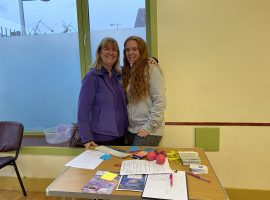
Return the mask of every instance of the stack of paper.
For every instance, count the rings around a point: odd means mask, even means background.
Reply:
[[[191,164],[190,163],[190,168],[193,173],[196,174],[207,174],[208,172],[208,167],[205,165]]]
[[[148,176],[142,196],[144,198],[166,199],[173,200],[188,200],[188,196],[186,180],[186,175],[184,171],[178,171],[178,172],[170,174],[154,174],[148,175]],[[170,178],[173,177],[173,179]]]
[[[69,162],[64,166],[66,166],[78,168],[90,169],[94,169],[104,160],[100,159],[100,157],[105,154],[104,153],[96,151],[90,150],[86,150],[78,156],[74,158]]]
[[[199,157],[197,152],[191,151],[179,151],[180,158],[183,165],[198,164],[202,163],[201,162],[200,158]]]
[[[122,161],[120,173],[120,175],[122,175],[119,185],[117,189],[122,190],[143,191],[145,183],[145,182],[149,182],[149,176],[158,174],[162,177],[164,177],[160,175],[164,175],[166,180],[166,183],[170,183],[170,179],[167,179],[170,175],[172,173],[172,169],[171,169],[169,164],[168,159],[166,159],[164,164],[162,165],[157,164],[156,161],[140,160],[126,160]],[[147,181],[146,180],[146,176],[147,178],[148,176]]]
[[[139,160],[126,160],[122,161],[120,172],[120,175],[125,175],[144,174],[163,174],[165,173],[170,174],[172,171],[169,164],[168,159],[166,159],[164,164],[160,165],[155,162],[157,161]]]

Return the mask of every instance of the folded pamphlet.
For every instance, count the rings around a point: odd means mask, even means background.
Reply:
[[[104,179],[104,176],[112,176],[111,174],[115,174],[107,171],[97,171],[95,175],[92,179],[90,179],[88,183],[85,184],[82,188],[82,192],[94,193],[105,194],[111,194],[114,189],[115,188],[120,177],[118,175],[110,181],[107,180],[109,179]]]

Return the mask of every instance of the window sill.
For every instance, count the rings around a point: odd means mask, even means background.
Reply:
[[[86,149],[83,148],[70,148],[69,146],[69,142],[67,142],[60,144],[48,144],[45,139],[45,135],[34,134],[28,135],[28,134],[23,136],[22,145],[20,152],[20,154],[24,154],[41,155],[50,155],[69,156],[75,156],[81,153]]]

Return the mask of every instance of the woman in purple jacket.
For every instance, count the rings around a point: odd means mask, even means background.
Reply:
[[[90,70],[83,79],[79,97],[78,108],[78,130],[85,147],[101,145],[123,145],[124,141],[124,133],[128,126],[128,122],[125,98],[124,92],[119,82],[121,76],[121,72],[119,59],[119,48],[116,40],[112,38],[104,38],[100,43],[96,51],[96,59]]]

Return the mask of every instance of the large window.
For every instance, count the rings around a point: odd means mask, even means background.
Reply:
[[[89,69],[91,62],[91,54],[93,59],[97,45],[103,37],[107,36],[114,37],[118,42],[122,52],[124,40],[130,35],[138,35],[145,39],[149,28],[149,21],[147,21],[147,12],[149,15],[150,7],[144,6],[155,0],[146,1],[142,0],[54,0],[0,0],[0,121],[5,121],[9,120],[23,122],[26,132],[36,132],[43,133],[44,129],[65,123],[72,123],[77,121],[77,101],[81,83],[81,79]]]
[[[89,0],[90,31],[91,51],[91,60],[94,60],[95,56],[95,52],[96,48],[101,40],[105,37],[111,37],[115,38],[118,42],[120,48],[121,58],[120,60],[122,61],[123,45],[124,42],[127,37],[133,35],[140,36],[146,40],[146,27],[145,4],[145,0],[115,0],[111,1],[103,0],[95,1],[97,0]]]

